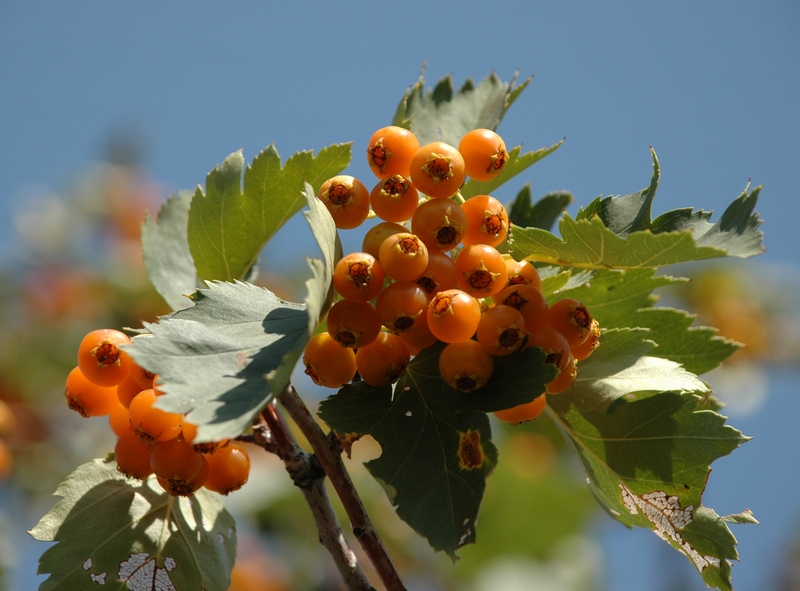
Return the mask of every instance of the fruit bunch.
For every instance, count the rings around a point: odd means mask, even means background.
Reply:
[[[599,325],[579,301],[565,298],[548,307],[537,270],[530,262],[517,262],[495,248],[505,240],[510,223],[504,205],[489,194],[463,198],[459,190],[467,177],[486,182],[501,173],[509,157],[502,137],[488,129],[474,129],[463,136],[457,148],[440,141],[421,146],[413,132],[394,125],[377,130],[369,141],[366,160],[379,182],[370,190],[353,176],[339,175],[325,181],[316,195],[326,205],[338,229],[355,229],[372,214],[383,220],[365,233],[361,251],[345,255],[334,267],[333,284],[341,298],[328,310],[326,330],[311,338],[304,352],[305,371],[316,384],[336,389],[358,377],[374,387],[392,384],[403,374],[413,355],[439,341],[446,344],[438,360],[442,380],[457,390],[468,392],[484,387],[492,376],[495,356],[509,355],[528,346],[540,347],[559,371],[545,392],[556,395],[575,383],[578,361],[587,358],[599,343]],[[545,408],[544,394],[527,405],[495,413],[502,420],[515,424],[535,417]]]
[[[166,412],[153,406],[157,398],[162,394],[157,387],[157,376],[140,367],[123,349],[131,340],[127,335],[115,329],[97,329],[86,334],[79,346],[76,366],[66,378],[65,396],[69,407],[85,417],[108,416],[110,427],[118,437],[115,449],[115,458],[119,471],[128,477],[143,480],[154,473],[160,485],[171,495],[189,496],[202,487],[223,494],[239,489],[248,479],[250,467],[249,454],[240,442],[230,440],[207,443],[193,443],[197,435],[197,426],[185,420],[184,415]]]

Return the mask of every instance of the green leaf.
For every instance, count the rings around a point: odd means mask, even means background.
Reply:
[[[319,321],[334,302],[337,296],[332,284],[332,275],[335,265],[343,255],[343,248],[333,219],[325,205],[317,198],[314,189],[307,183],[303,191],[309,208],[304,214],[322,254],[322,260],[310,259],[308,262],[312,272],[312,277],[306,281],[307,294],[306,301],[308,307],[309,323],[309,334],[313,333]]]
[[[471,129],[482,128],[496,130],[506,111],[530,82],[530,77],[517,86],[515,75],[509,83],[504,83],[493,73],[477,85],[468,79],[457,92],[454,91],[452,77],[448,76],[440,80],[434,89],[425,91],[423,74],[417,83],[409,89],[401,100],[392,123],[412,129],[423,145],[435,141],[442,141],[457,147],[462,136]]]
[[[264,376],[280,368],[286,355],[295,356],[308,339],[308,313],[305,305],[284,302],[267,289],[243,283],[211,282],[208,288],[197,292],[195,306],[160,319],[158,323],[144,325],[153,334],[136,337],[127,350],[142,367],[159,375],[159,387],[166,393],[158,399],[158,407],[168,411],[186,414],[189,421],[199,426],[197,441],[210,441],[235,437],[249,427],[254,417],[274,396]]]
[[[525,259],[586,268],[627,268],[656,267],[683,262],[727,256],[750,257],[763,252],[763,234],[757,229],[762,222],[754,210],[761,187],[749,191],[749,187],[729,205],[719,221],[712,224],[708,213],[682,209],[670,211],[651,221],[651,212],[660,176],[660,168],[655,152],[651,151],[653,159],[653,173],[649,186],[639,192],[622,197],[599,198],[580,211],[575,219],[565,214],[559,225],[561,240],[544,229],[513,224],[508,241],[511,255],[518,260]]]
[[[366,434],[372,435],[382,446],[382,456],[365,464],[372,475],[383,484],[400,517],[428,541],[437,550],[442,550],[454,558],[457,549],[475,540],[475,525],[485,486],[485,480],[496,464],[497,452],[491,441],[491,431],[486,412],[528,402],[544,391],[544,384],[552,379],[555,368],[543,364],[544,354],[538,349],[532,348],[498,361],[498,367],[492,380],[481,391],[468,395],[446,386],[439,373],[438,358],[443,345],[439,344],[424,350],[416,357],[394,387],[375,388],[362,383],[348,385],[320,404],[320,415],[336,432],[352,441]]]
[[[651,268],[690,261],[721,257],[726,255],[725,251],[706,246],[698,246],[689,232],[664,233],[654,234],[649,231],[634,232],[626,237],[621,237],[605,227],[601,219],[595,216],[590,219],[577,220],[565,213],[559,224],[561,239],[547,231],[536,228],[522,228],[512,224],[508,241],[510,254],[517,260],[525,259],[553,264],[593,269],[614,268]]]
[[[39,561],[39,574],[50,575],[39,587],[40,591],[72,591],[88,589],[134,589],[143,591],[197,589],[225,591],[228,587],[236,551],[236,533],[234,520],[225,509],[219,495],[201,489],[191,497],[171,497],[161,489],[154,476],[143,482],[128,479],[119,473],[113,459],[98,459],[77,468],[58,488],[55,494],[61,498],[29,533],[36,541],[57,542],[43,553]]]
[[[749,190],[749,184],[740,196],[729,205],[718,222],[711,224],[710,213],[693,211],[686,209],[670,212],[659,217],[653,221],[651,231],[656,232],[686,231],[691,232],[699,246],[711,247],[726,251],[728,255],[745,258],[763,253],[765,249],[763,245],[763,233],[757,229],[762,222],[755,208],[762,187]]]
[[[581,209],[576,217],[577,220],[588,219],[598,216],[609,230],[623,237],[633,232],[648,230],[651,226],[651,218],[652,204],[655,197],[660,176],[660,168],[656,153],[651,149],[651,155],[653,159],[653,173],[648,187],[636,193],[622,197],[614,197],[598,198],[586,207]]]
[[[717,330],[713,328],[692,326],[696,316],[672,308],[652,307],[653,297],[650,293],[655,289],[686,280],[664,276],[656,276],[653,269],[635,269],[624,271],[595,271],[590,282],[571,289],[567,288],[554,295],[548,297],[549,302],[566,297],[572,297],[584,303],[603,328],[641,327],[650,329],[647,338],[658,344],[649,354],[679,362],[687,370],[698,375],[712,370],[739,348],[737,344],[717,336]]]
[[[194,293],[195,306],[162,318],[155,324],[145,326],[153,334],[133,339],[128,351],[141,366],[159,375],[159,386],[167,395],[159,397],[158,406],[167,411],[185,413],[190,421],[199,426],[197,441],[211,441],[235,437],[248,427],[257,413],[280,391],[289,384],[292,371],[314,329],[334,297],[331,281],[332,267],[341,255],[342,247],[330,214],[316,197],[313,188],[306,182],[303,193],[309,207],[306,217],[323,256],[323,260],[309,259],[312,276],[306,283],[308,293],[305,305],[282,301],[267,289],[240,282],[210,282],[209,287]]]
[[[568,206],[572,203],[574,199],[571,193],[562,191],[549,193],[532,205],[531,187],[528,183],[519,193],[508,207],[509,221],[517,226],[526,227],[535,227],[549,231]]]
[[[290,157],[283,167],[275,146],[269,146],[257,156],[244,172],[244,185],[242,189],[242,173],[244,161],[241,151],[231,154],[224,162],[208,174],[205,194],[200,187],[196,189],[189,213],[188,227],[189,247],[201,279],[231,281],[243,278],[248,270],[254,265],[263,246],[306,202],[306,196],[302,193],[305,183],[310,184],[315,192],[326,179],[339,173],[350,163],[351,144],[340,144],[323,148],[316,157],[310,152],[300,152]]]
[[[712,461],[729,453],[747,440],[740,432],[725,424],[725,417],[704,408],[701,398],[692,392],[661,391],[651,396],[634,391],[609,397],[599,383],[609,379],[596,380],[579,374],[579,383],[565,394],[548,397],[548,410],[574,446],[584,466],[590,488],[603,507],[615,518],[629,527],[637,526],[651,529],[690,559],[708,583],[722,589],[730,589],[729,559],[735,558],[735,541],[722,520],[709,525],[709,511],[701,508],[702,497]],[[603,372],[604,359],[596,359],[594,354],[586,363],[593,362],[593,373]],[[663,389],[671,387],[655,375],[653,379]]]
[[[193,260],[188,245],[188,212],[192,197],[190,192],[182,191],[172,196],[160,207],[156,221],[148,215],[142,226],[141,237],[144,264],[151,282],[156,290],[173,310],[178,310],[192,305],[187,296],[194,292],[198,285],[198,280]]]

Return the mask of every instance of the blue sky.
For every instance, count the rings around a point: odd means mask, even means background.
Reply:
[[[567,138],[563,147],[530,170],[500,198],[506,202],[526,182],[531,182],[535,197],[560,188],[572,191],[579,206],[599,195],[626,194],[646,186],[651,175],[650,145],[659,155],[663,175],[654,213],[689,206],[715,211],[715,218],[748,184],[765,185],[759,206],[768,250],[762,261],[797,265],[795,172],[800,156],[800,4],[791,0],[635,2],[533,1],[436,3],[411,0],[402,3],[220,2],[127,3],[93,2],[1,2],[0,14],[0,265],[15,252],[12,216],[37,186],[62,191],[100,155],[115,129],[136,129],[146,146],[144,164],[167,191],[203,184],[207,172],[233,151],[243,149],[247,160],[273,142],[284,159],[297,151],[345,141],[354,141],[353,175],[369,176],[363,152],[371,132],[390,121],[398,101],[426,61],[428,82],[452,73],[457,85],[470,75],[480,80],[494,70],[506,81],[515,73],[535,77],[499,128],[507,143],[533,149]],[[745,558],[733,573],[746,590],[764,575],[768,564]],[[720,511],[739,512],[750,498],[736,493]],[[297,253],[317,256],[309,239]],[[735,533],[744,539],[751,533],[739,527]]]

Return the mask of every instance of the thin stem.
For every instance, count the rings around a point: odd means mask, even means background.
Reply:
[[[301,430],[311,445],[322,467],[326,472],[350,519],[354,534],[377,571],[387,591],[407,591],[404,586],[385,548],[364,507],[341,458],[342,449],[337,438],[326,435],[293,387],[289,385],[278,395],[278,399]]]
[[[285,421],[274,404],[270,404],[262,412],[263,423],[257,424],[254,428],[253,442],[274,453],[283,460],[286,469],[296,486],[301,489],[312,513],[318,528],[320,542],[330,553],[349,591],[375,591],[361,568],[353,551],[349,545],[330,501],[324,483],[325,473],[315,456],[307,454],[298,444]]]

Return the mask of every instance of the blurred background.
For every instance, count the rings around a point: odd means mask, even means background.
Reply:
[[[528,182],[536,198],[556,189],[574,193],[570,214],[597,196],[632,193],[650,182],[652,145],[661,161],[662,178],[654,214],[683,206],[714,210],[716,216],[751,183],[764,186],[759,205],[768,250],[762,257],[668,269],[671,274],[696,276],[694,282],[663,296],[748,346],[706,378],[726,403],[730,423],[754,439],[714,464],[704,502],[722,515],[752,509],[761,526],[733,526],[742,559],[732,570],[736,590],[800,590],[800,506],[797,446],[799,329],[796,165],[800,158],[800,4],[792,0],[742,0],[658,3],[565,1],[553,4],[535,1],[435,3],[409,0],[401,4],[339,3],[73,3],[0,1],[0,479],[0,590],[27,591],[42,583],[35,566],[45,547],[25,534],[52,505],[54,488],[76,466],[113,449],[112,434],[102,419],[84,420],[67,409],[61,393],[81,335],[95,327],[139,326],[169,310],[147,281],[138,244],[139,222],[171,193],[204,183],[206,173],[240,147],[248,161],[273,142],[282,157],[340,142],[354,142],[350,175],[371,178],[363,153],[372,131],[390,122],[403,91],[416,81],[425,62],[428,85],[452,73],[456,86],[496,71],[502,79],[535,77],[498,129],[508,145],[532,150],[566,138],[564,146],[495,195],[506,203]],[[649,531],[628,531],[602,512],[586,488],[576,459],[552,424],[542,420],[515,430],[496,428],[501,465],[489,481],[476,545],[464,549],[456,565],[431,549],[395,516],[380,488],[358,463],[379,453],[367,443],[356,445],[353,472],[410,590],[690,590],[706,588],[688,562]],[[339,589],[303,501],[273,457],[262,457],[249,484],[227,500],[239,526],[240,546],[232,591]],[[298,215],[264,251],[259,282],[287,298],[302,300],[306,256],[318,256],[309,231]],[[298,386],[311,405],[330,393],[300,380]],[[360,249],[361,233],[344,234],[345,251]]]

